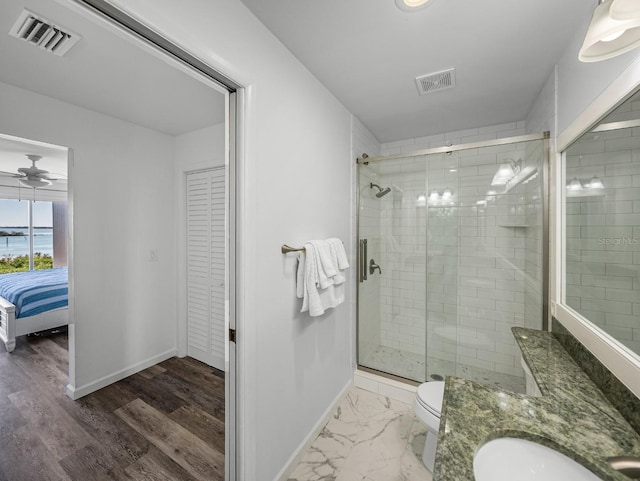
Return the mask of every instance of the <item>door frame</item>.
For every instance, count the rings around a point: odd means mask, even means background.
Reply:
[[[245,121],[245,90],[243,86],[212,67],[105,0],[68,0],[82,14],[96,17],[117,30],[120,34],[137,41],[169,64],[188,75],[207,79],[211,87],[226,95],[225,136],[225,164],[227,168],[228,266],[227,272],[228,286],[228,328],[225,333],[226,349],[228,353],[228,369],[225,374],[225,480],[234,481],[241,470],[241,461],[237,455],[240,442],[239,420],[237,414],[241,401],[238,396],[238,379],[240,375],[239,368],[237,343],[229,341],[229,329],[236,330],[238,312],[238,300],[237,291],[239,286],[237,244],[239,221],[238,217],[240,193],[238,186],[241,185],[242,146]],[[70,355],[69,360],[70,380],[75,381],[75,362]],[[75,348],[72,344],[73,335],[69,335],[69,353],[74,352]],[[72,285],[70,281],[70,301],[73,298]],[[73,315],[73,308],[70,302],[70,322]],[[73,159],[71,150],[69,160],[71,166]],[[68,196],[71,205],[72,195]]]

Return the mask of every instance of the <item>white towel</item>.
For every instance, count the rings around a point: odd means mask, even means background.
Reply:
[[[325,289],[334,284],[334,278],[338,272],[337,264],[334,261],[332,256],[329,242],[324,240],[315,240],[310,242],[314,247],[317,258],[317,267],[319,284],[320,288]]]
[[[333,261],[339,270],[334,277],[334,284],[337,285],[341,284],[345,282],[346,278],[343,271],[349,267],[345,250],[344,251],[344,246],[341,240],[336,238],[332,238],[327,240],[330,248]]]
[[[335,251],[337,256],[337,263],[338,269],[343,270],[349,268],[349,264],[343,242],[337,238],[331,238],[326,241],[333,247]]]
[[[326,309],[338,306],[338,302],[335,296],[333,285],[329,285],[326,289],[319,288],[319,274],[318,270],[320,262],[315,248],[311,242],[304,245],[305,250],[304,254],[299,255],[299,261],[304,261],[299,263],[298,274],[298,281],[302,276],[303,284],[303,303],[301,312],[309,311],[310,316],[314,317],[322,315]],[[296,293],[300,292],[299,285]],[[344,294],[342,298],[344,301]]]
[[[336,307],[344,301],[344,285],[345,277],[342,271],[349,267],[342,242],[338,239],[323,241],[311,241],[304,244],[304,250],[298,254],[298,265],[296,291],[297,298],[303,298],[301,312],[309,311],[310,316],[314,317],[322,315],[326,309]],[[339,266],[346,266],[341,269]]]

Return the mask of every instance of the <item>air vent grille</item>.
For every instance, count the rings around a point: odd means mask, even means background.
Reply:
[[[415,79],[420,95],[424,95],[438,91],[455,87],[455,68],[445,70],[421,76]]]
[[[25,41],[42,49],[50,52],[56,55],[61,56],[68,52],[71,47],[80,40],[81,37],[67,29],[62,28],[54,24],[50,21],[25,9],[24,9],[14,24],[9,33],[10,35]]]

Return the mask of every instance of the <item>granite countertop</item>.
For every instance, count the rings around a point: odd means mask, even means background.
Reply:
[[[583,464],[603,480],[630,480],[626,476],[611,469],[606,461],[607,456],[626,455],[640,455],[640,437],[549,332],[521,328],[512,328],[524,358],[539,386],[542,396],[536,397],[490,388],[468,380],[452,377],[446,378],[445,391],[433,477],[433,481],[473,481],[473,458],[477,450],[488,441],[502,437],[513,437],[527,439],[550,447]]]

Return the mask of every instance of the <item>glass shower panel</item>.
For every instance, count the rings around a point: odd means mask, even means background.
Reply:
[[[361,255],[366,251],[366,257],[362,263],[366,266],[366,280],[360,275],[358,306],[358,361],[361,366],[417,381],[425,381],[426,333],[425,316],[426,294],[426,173],[424,157],[410,157],[406,159],[378,162],[361,166],[359,172],[359,235]],[[372,262],[380,268],[371,269]]]
[[[510,328],[516,326],[539,329],[543,326],[544,286],[543,166],[546,161],[546,141],[536,140],[397,159],[379,160],[360,167],[359,233],[361,242],[367,240],[367,278],[359,283],[358,316],[358,363],[362,366],[421,382],[453,375],[515,391],[524,391],[524,378],[519,353]],[[381,270],[370,271],[369,263],[373,261]]]
[[[427,229],[427,266],[426,341],[427,349],[426,380],[439,379],[449,375],[455,375],[458,350],[458,286],[459,226],[460,203],[459,192],[459,153],[429,155],[426,159],[427,179],[426,205]]]

